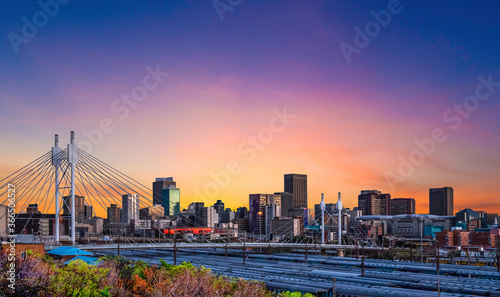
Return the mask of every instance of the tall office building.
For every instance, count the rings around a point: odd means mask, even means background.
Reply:
[[[237,218],[247,218],[248,216],[248,209],[245,207],[238,207],[235,216]]]
[[[375,190],[363,190],[358,197],[358,207],[362,212],[363,215],[391,215],[391,198],[390,194],[383,194],[379,191]]]
[[[216,210],[213,206],[209,206],[211,207],[204,207],[203,210],[203,221],[202,226],[206,227],[211,228],[215,227],[219,222],[219,215]]]
[[[206,224],[204,221],[204,202],[192,202],[188,207],[187,213],[191,215],[193,219],[190,219],[190,225],[197,226],[205,226]]]
[[[415,199],[413,198],[395,198],[391,200],[391,215],[411,214],[415,214]]]
[[[229,208],[228,208],[224,211],[219,213],[219,222],[222,223],[230,223],[235,217],[235,212],[234,212]]]
[[[276,218],[281,217],[281,209],[280,205],[276,203],[275,203],[270,204],[265,206],[265,211],[264,215],[265,219],[265,234],[268,235],[270,234],[271,226],[271,221],[275,219]]]
[[[220,200],[217,200],[215,204],[213,206],[216,210],[216,212],[220,214],[221,213],[224,211],[224,205],[225,207],[224,203]]]
[[[282,217],[286,217],[290,216],[289,211],[293,209],[294,208],[293,203],[293,195],[292,193],[284,192],[277,192],[273,194],[273,201],[274,203],[278,203],[281,207],[281,215]]]
[[[84,196],[76,195],[75,196],[75,222],[80,224],[83,220],[88,218],[87,213],[88,212],[89,212],[86,208],[85,200]],[[63,218],[64,216],[66,220],[67,219],[71,216],[71,196],[64,196],[63,199],[64,203],[63,210]]]
[[[108,223],[120,223],[121,221],[121,208],[116,205],[118,204],[111,204],[110,207],[107,208],[107,215]]]
[[[308,208],[307,199],[307,175],[301,174],[284,174],[284,192],[293,193],[293,208]]]
[[[429,213],[434,215],[449,216],[453,216],[454,214],[453,205],[454,207],[453,200],[453,188],[449,187],[444,187],[442,188],[433,188],[429,189]]]
[[[165,215],[169,216],[173,216],[178,214],[180,211],[180,190],[171,184],[170,186],[166,187],[162,189],[162,199],[160,204],[164,209]]]
[[[163,202],[163,190],[164,188],[168,188],[170,186],[176,187],[176,183],[173,179],[173,177],[170,177],[166,178],[156,178],[154,183],[153,181],[153,205],[156,204],[162,204],[163,206],[162,200]],[[166,210],[165,206],[164,207]]]
[[[265,234],[265,206],[269,204],[272,200],[272,194],[249,194],[249,232]]]
[[[126,195],[122,195],[122,206],[123,210],[122,215],[122,222],[125,223],[130,223],[130,220],[135,220],[133,221],[138,222],[140,218],[140,206],[139,195],[135,194],[124,194]]]

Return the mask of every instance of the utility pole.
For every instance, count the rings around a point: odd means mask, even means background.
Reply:
[[[421,216],[419,217],[420,227],[420,236],[421,234],[420,243],[421,258],[421,262],[424,262],[423,249],[423,226],[424,220],[423,216]]]
[[[361,257],[362,263],[362,275],[360,276],[364,277],[365,275],[365,252],[364,245],[362,245],[362,257],[361,255],[362,259]]]
[[[500,237],[498,234],[496,237],[496,243],[497,247],[496,256],[497,262],[496,260],[497,268],[497,272],[500,273]]]
[[[436,246],[436,264],[437,274],[439,277],[440,271],[440,259],[439,246]]]
[[[365,257],[363,254],[362,259],[362,266],[361,264],[362,268],[362,272],[361,276],[364,277],[365,275]]]
[[[175,229],[174,231],[174,265],[178,265],[176,264],[177,262],[177,240],[175,232]]]
[[[341,219],[342,221],[342,216],[341,211],[342,213],[342,207],[341,194],[342,193],[338,192],[338,200],[337,204],[338,216],[338,244],[341,245],[342,243],[342,224]]]
[[[356,262],[359,258],[359,240],[356,240],[355,250],[356,258]]]
[[[322,236],[321,243],[324,244],[325,242],[325,236],[324,231],[325,233],[324,226],[324,216],[325,208],[324,195],[322,192],[321,197],[320,207],[321,209],[321,219],[322,217],[321,226],[321,230]]]
[[[305,248],[305,263],[307,263],[308,251],[308,244],[306,239]]]
[[[245,256],[246,244],[246,237],[244,238],[243,253],[243,265],[245,265],[245,261],[246,255]]]

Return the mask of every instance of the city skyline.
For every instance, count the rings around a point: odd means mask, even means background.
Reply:
[[[231,209],[246,205],[249,193],[273,193],[282,191],[283,173],[296,172],[308,175],[308,208],[318,203],[325,192],[325,201],[335,203],[337,192],[342,192],[345,205],[355,206],[360,190],[377,189],[394,197],[416,198],[416,213],[428,213],[428,188],[449,186],[454,188],[454,212],[466,208],[499,213],[500,205],[496,193],[500,191],[497,181],[500,176],[500,123],[495,111],[499,108],[500,57],[496,53],[500,42],[494,37],[500,27],[497,20],[498,3],[478,4],[460,0],[452,7],[437,2],[432,9],[414,1],[402,1],[386,26],[380,26],[380,33],[369,38],[368,44],[346,58],[341,44],[355,46],[357,30],[375,19],[374,15],[387,8],[388,1],[364,3],[340,3],[328,1],[309,3],[276,1],[272,3],[244,3],[225,13],[223,22],[211,3],[72,3],[60,5],[58,12],[25,43],[13,48],[9,33],[22,35],[25,17],[29,22],[41,8],[38,3],[5,3],[0,13],[4,43],[0,44],[1,77],[0,145],[0,180],[50,149],[53,134],[59,134],[64,145],[69,142],[69,130],[75,130],[79,146],[146,185],[159,176],[174,176],[181,191],[181,209],[198,200],[210,206],[219,198]],[[143,99],[129,99],[140,95],[141,87],[148,91]],[[472,95],[485,100],[470,101]]]

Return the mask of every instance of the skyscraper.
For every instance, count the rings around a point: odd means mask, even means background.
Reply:
[[[86,216],[86,207],[85,200],[84,196],[76,195],[75,196],[75,222],[77,223],[81,223],[84,219],[88,218]],[[68,218],[71,216],[71,196],[64,196],[63,198],[64,202],[63,213],[63,217]]]
[[[290,216],[289,211],[290,210],[294,208],[293,203],[293,195],[292,193],[284,192],[277,192],[273,194],[273,201],[274,203],[278,203],[281,207],[281,215],[282,217],[286,217]]]
[[[265,234],[265,206],[271,202],[273,194],[249,194],[249,232]]]
[[[375,190],[363,190],[358,197],[358,207],[362,212],[363,215],[391,215],[391,198],[390,194],[383,194],[379,191]]]
[[[187,213],[191,216],[192,216],[192,219],[190,219],[190,224],[193,226],[205,226],[206,224],[204,221],[203,215],[204,211],[204,202],[192,202],[188,207]]]
[[[137,223],[140,218],[139,214],[140,210],[139,195],[135,194],[125,194],[123,195],[122,196],[122,205],[123,209],[122,216],[122,222],[125,223],[130,223],[130,220],[135,220]]]
[[[213,206],[209,206],[211,207],[205,207],[202,209],[203,213],[203,221],[202,226],[210,228],[216,227],[215,226],[218,222],[219,224],[219,215]]]
[[[429,213],[435,215],[450,216],[454,216],[453,205],[453,188],[449,187],[445,187],[441,188],[433,188],[429,189]]]
[[[215,208],[216,212],[220,214],[221,213],[224,211],[224,206],[225,206],[223,202],[221,200],[217,200],[215,204],[212,206]]]
[[[176,183],[173,179],[173,177],[169,177],[167,178],[156,178],[154,183],[153,181],[153,205],[156,204],[162,204],[163,198],[163,192],[162,194],[163,188],[167,188],[170,186],[176,187]],[[164,205],[165,211],[166,209]]]
[[[308,208],[307,199],[307,175],[301,174],[284,174],[284,192],[293,193],[293,208]]]
[[[162,188],[162,199],[160,204],[164,209],[165,215],[169,216],[173,216],[178,214],[180,211],[180,190],[171,184],[170,186]]]
[[[277,203],[273,203],[265,206],[265,211],[264,215],[265,223],[265,233],[266,235],[270,234],[271,226],[271,221],[276,218],[281,216],[281,208],[279,204]]]
[[[108,223],[117,223],[121,222],[121,208],[116,205],[118,204],[111,204],[110,207],[107,208],[107,215]]]
[[[415,214],[415,199],[413,198],[395,198],[391,200],[391,215],[411,214]]]

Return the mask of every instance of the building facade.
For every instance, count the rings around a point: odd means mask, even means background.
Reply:
[[[180,211],[180,189],[172,185],[169,186],[162,189],[162,195],[161,206],[163,206],[164,210],[164,214],[168,216],[173,216],[177,215]]]
[[[391,215],[416,214],[415,213],[415,199],[413,198],[395,198],[391,200]]]
[[[442,188],[433,188],[429,189],[429,214],[445,216],[451,216],[455,214],[453,209],[454,205],[453,198],[453,188],[449,187],[444,187]]]
[[[122,196],[122,205],[123,209],[122,214],[122,222],[126,224],[130,223],[132,219],[133,220],[138,221],[140,218],[140,204],[139,195],[135,194],[125,194],[123,195]]]
[[[249,194],[249,232],[265,234],[265,216],[264,218],[265,210],[265,205],[269,205],[272,200],[272,194]]]
[[[162,192],[164,188],[168,188],[170,186],[176,187],[176,183],[173,179],[173,177],[169,177],[165,178],[156,178],[152,185],[153,185],[153,204],[162,204],[163,198],[163,192]]]
[[[383,194],[379,191],[375,190],[363,190],[358,197],[358,207],[362,212],[363,215],[391,215],[391,198],[390,194]]]
[[[121,209],[117,204],[111,204],[110,207],[107,208],[107,217],[108,223],[120,223],[121,221],[121,214],[122,210]]]
[[[292,193],[293,197],[293,208],[308,208],[307,185],[307,175],[301,174],[284,174],[284,192]]]

